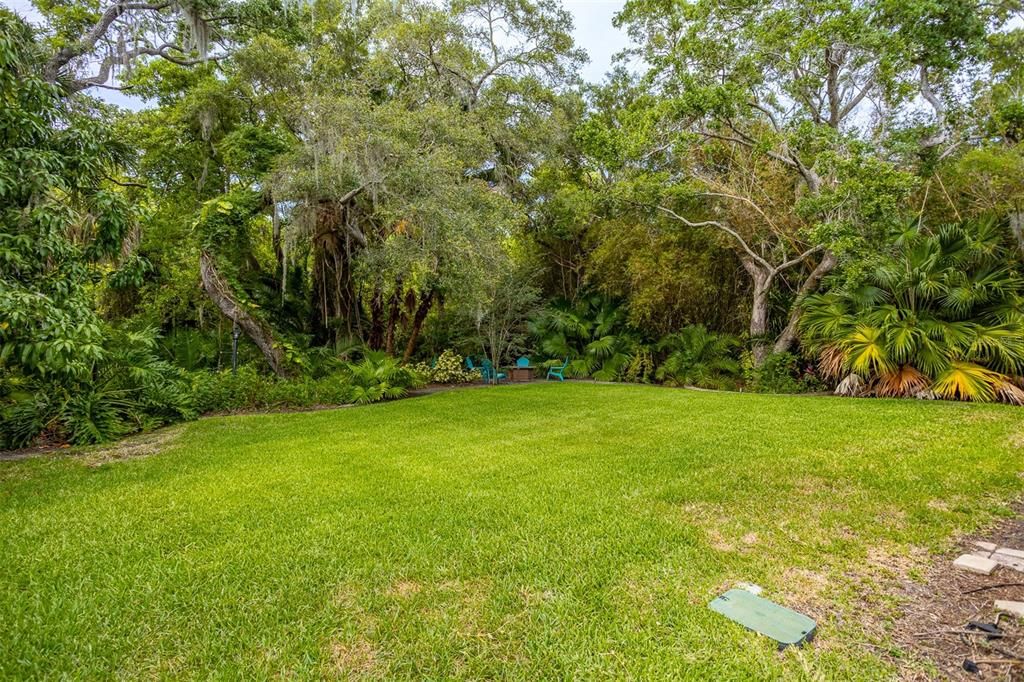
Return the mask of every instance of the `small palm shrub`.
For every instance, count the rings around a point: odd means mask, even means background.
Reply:
[[[730,335],[711,332],[701,325],[687,326],[678,332],[664,337],[657,345],[659,351],[668,354],[658,368],[656,374],[657,379],[671,386],[695,386],[705,388],[727,389],[735,388],[740,371],[740,364],[735,355],[741,345],[738,339]]]
[[[364,404],[404,397],[409,389],[422,384],[423,379],[414,369],[403,365],[396,359],[382,352],[368,351],[359,362],[348,364],[347,377],[351,385],[349,392],[351,403]]]
[[[821,371],[838,382],[837,394],[933,398],[1024,404],[1024,280],[1006,264],[1011,262],[996,223],[988,221],[944,226],[933,232],[923,229],[911,229],[898,240],[896,254],[874,272],[866,283],[858,287],[842,288],[808,298],[801,324],[806,344],[817,354]]]
[[[432,366],[426,362],[417,363],[413,368],[416,373],[426,381],[433,383],[450,384],[470,383],[480,380],[480,373],[466,368],[463,357],[451,349],[447,349],[442,352]]]
[[[634,363],[638,356],[650,350],[642,341],[640,334],[628,326],[624,310],[611,301],[601,296],[589,296],[573,304],[562,302],[549,307],[530,323],[531,332],[538,341],[539,347],[546,355],[559,360],[568,357],[570,362],[567,371],[568,376],[589,377],[604,381],[627,380],[649,380],[654,364],[645,364],[642,358]]]

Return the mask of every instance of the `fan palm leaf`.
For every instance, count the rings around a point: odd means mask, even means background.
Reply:
[[[850,397],[861,395],[865,390],[865,383],[859,374],[851,373],[844,378],[837,386],[834,392],[838,395]]]
[[[977,325],[974,329],[974,336],[968,348],[970,357],[983,362],[994,369],[1015,375],[1024,374],[1024,331],[1018,326],[1005,325],[993,326]]]
[[[1024,406],[1024,389],[1009,381],[1000,382],[996,387],[996,399],[1002,402],[1019,406]]]
[[[835,344],[831,344],[824,347],[819,354],[819,358],[818,367],[827,378],[838,378],[842,373],[844,368],[847,364],[847,356],[845,351],[839,346]]]
[[[997,388],[1010,380],[1004,375],[973,363],[960,361],[953,361],[947,370],[937,377],[932,388],[935,393],[944,398],[982,402],[989,402],[995,398]]]
[[[874,387],[875,392],[880,396],[887,397],[913,397],[925,392],[929,389],[931,381],[927,376],[912,366],[908,365],[902,365],[889,372],[880,375]]]
[[[882,331],[878,328],[859,324],[853,333],[841,341],[843,349],[847,355],[847,362],[850,370],[855,373],[865,375],[884,372],[889,370],[892,364],[887,349],[886,340]]]

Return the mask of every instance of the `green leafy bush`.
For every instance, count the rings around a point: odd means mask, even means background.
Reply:
[[[427,381],[432,383],[449,384],[471,383],[480,380],[480,373],[466,368],[463,357],[452,350],[448,349],[443,351],[432,366],[426,362],[417,363],[412,369]]]
[[[751,352],[744,352],[741,361],[743,378],[747,389],[758,393],[778,393],[787,394],[808,392],[822,389],[822,384],[810,368],[803,366],[799,357],[791,353],[777,353],[768,355],[760,366],[755,365]]]
[[[254,367],[246,365],[239,368],[236,375],[229,370],[218,372],[196,372],[191,375],[191,385],[193,402],[197,411],[201,413],[237,411],[241,410],[347,404],[351,401],[351,385],[344,375],[339,374],[321,378],[280,379],[258,373]]]
[[[195,411],[185,373],[159,358],[157,351],[157,333],[153,330],[130,332],[103,328],[100,335],[104,342],[96,351],[96,359],[70,373],[32,374],[27,375],[9,371],[0,376],[0,448],[23,447],[38,442],[67,442],[75,444],[91,444],[113,439],[130,433],[194,417]]]
[[[637,331],[628,326],[624,310],[608,299],[601,296],[585,297],[573,304],[557,303],[547,308],[530,323],[530,329],[545,354],[560,361],[567,357],[570,361],[567,370],[568,376],[587,377],[605,381],[628,380],[646,380],[650,373],[642,358],[634,362],[646,349]]]

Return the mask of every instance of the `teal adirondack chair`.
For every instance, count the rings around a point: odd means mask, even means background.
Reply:
[[[560,382],[565,380],[564,374],[569,362],[567,356],[561,366],[554,366],[549,368],[547,373],[546,380],[550,380],[552,377],[556,377]]]
[[[530,359],[524,356],[520,357],[516,360],[516,367],[525,369],[530,367]]]
[[[465,359],[465,363],[468,370],[473,371],[478,370],[481,374],[482,379],[486,382],[489,382],[489,376],[486,367],[477,367],[473,362],[471,357],[467,356]]]
[[[484,380],[489,383],[490,383],[493,378],[494,383],[498,383],[502,380],[508,379],[505,373],[496,370],[490,360],[484,359],[482,362],[482,366],[481,370]]]

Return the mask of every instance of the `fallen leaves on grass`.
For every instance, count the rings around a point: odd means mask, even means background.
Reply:
[[[185,428],[179,425],[133,436],[112,444],[91,449],[81,457],[84,464],[95,467],[114,462],[151,456],[162,452],[178,439]]]

